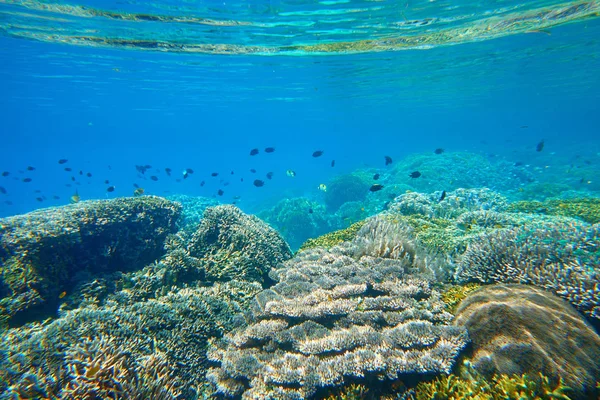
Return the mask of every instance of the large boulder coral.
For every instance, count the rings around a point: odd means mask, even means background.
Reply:
[[[160,257],[164,251],[164,242],[167,235],[173,231],[181,210],[179,205],[159,197],[146,196],[142,197],[88,201],[66,206],[41,210],[0,220],[0,263],[2,273],[0,279],[0,316],[11,324],[16,325],[37,318],[55,314],[61,292],[68,290],[83,279],[116,271],[138,269]]]
[[[229,205],[222,205],[206,209],[203,219],[197,230],[192,237],[187,247],[187,251],[191,257],[199,259],[206,275],[206,279],[210,281],[237,279],[242,280],[251,280],[264,283],[269,270],[293,256],[289,246],[278,232],[255,216],[245,214],[235,206]]]
[[[318,203],[305,198],[292,198],[279,201],[275,206],[268,210],[262,211],[258,216],[276,228],[285,238],[293,249],[298,249],[307,239],[316,237],[331,231],[342,227],[342,219],[333,215],[328,215],[325,211],[325,207]]]
[[[221,340],[215,341],[208,357],[221,365],[208,372],[207,377],[220,395],[253,398],[299,399],[313,396],[321,389],[344,385],[345,380],[367,381],[373,379],[392,381],[410,373],[428,374],[449,373],[460,350],[469,342],[465,329],[450,326],[452,315],[447,312],[439,294],[416,266],[419,252],[408,239],[402,239],[403,228],[377,220],[364,227],[355,240],[327,249],[317,247],[303,251],[270,273],[277,284],[257,295],[250,317],[251,325],[228,334]]]
[[[360,201],[364,200],[369,192],[370,184],[368,180],[353,174],[348,174],[335,177],[328,185],[325,195],[325,203],[329,212],[336,212],[344,203],[354,201]]]
[[[456,313],[455,325],[467,328],[473,347],[473,366],[488,378],[495,374],[518,375],[527,374],[534,378],[540,372],[556,384],[560,381],[574,390],[575,396],[568,395],[573,398],[590,397],[596,392],[595,386],[600,377],[600,338],[585,320],[568,303],[553,295],[540,289],[523,285],[494,285],[484,287],[470,294],[460,305]]]

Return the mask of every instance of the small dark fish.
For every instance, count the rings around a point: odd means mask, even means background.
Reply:
[[[172,169],[170,168],[165,168],[165,171],[168,176],[171,176]]]
[[[6,205],[13,205],[12,201],[8,201],[8,200],[4,202]]]
[[[585,182],[585,179],[583,178],[582,177],[579,183],[582,184]]]
[[[26,171],[34,171],[36,168],[32,166],[28,166],[26,169],[28,170]]]
[[[92,175],[89,171],[86,175],[88,177],[92,177]]]
[[[442,148],[436,148],[434,151],[435,154],[439,155],[443,153],[444,153],[445,150]]]
[[[314,212],[312,208],[309,208],[308,212],[310,213],[308,214],[313,214],[313,212]]]
[[[221,196],[224,194],[224,191],[220,189],[219,189],[217,193],[220,197]]]
[[[30,178],[23,178],[22,181],[23,182],[27,183],[32,181],[32,179]]]
[[[409,178],[410,177],[414,179],[419,178],[421,175],[422,174],[418,171],[414,171],[409,174]]]
[[[256,173],[257,172],[256,169],[252,168],[253,169],[250,169],[251,174],[252,173]]]
[[[69,167],[65,167],[64,170],[64,171],[71,172],[72,170],[73,169]]]
[[[7,194],[7,191],[4,187],[0,186],[0,193],[5,194]]]
[[[60,196],[54,195],[53,198],[55,200],[59,200],[60,198]]]
[[[38,202],[42,202],[45,200],[41,197],[36,197],[36,199]]]
[[[332,160],[331,163],[331,167],[335,167],[335,160]]]
[[[275,150],[275,148],[273,147],[268,147],[264,149],[265,153],[273,153]]]
[[[523,162],[517,161],[519,162],[515,162],[514,165],[516,167],[522,166],[523,164]]]
[[[79,172],[79,175],[83,175],[83,171],[81,169]]]
[[[386,166],[392,164],[393,162],[392,158],[389,156],[385,156],[385,164]]]
[[[111,186],[107,188],[107,192],[114,192],[115,188],[115,186]]]
[[[258,154],[259,152],[260,151],[256,148],[255,148],[251,150],[249,154],[251,155],[249,156],[254,156]]]
[[[244,179],[242,178],[240,178],[240,182],[244,182]]]
[[[33,192],[37,193],[41,193],[41,190],[37,189]]]
[[[145,174],[146,170],[150,168],[150,166],[136,165],[135,167],[138,172],[142,174]]]
[[[232,169],[231,174],[232,175],[234,175],[234,171]]]
[[[266,175],[267,179],[271,180],[273,175],[273,172],[268,172]]]
[[[519,128],[524,129],[528,128],[528,125],[523,125]]]
[[[201,187],[205,185],[205,181],[203,181],[205,180],[201,181],[200,185]]]
[[[68,160],[66,159],[59,159],[58,162],[58,164],[64,164],[68,162]]]
[[[140,186],[136,183],[135,183],[132,185],[136,188],[140,188]]]
[[[373,184],[370,188],[369,190],[372,192],[376,192],[381,190],[385,187],[383,185],[379,184]]]
[[[10,175],[10,172],[9,171],[5,171],[3,172],[2,173],[2,177],[6,177]]]
[[[541,140],[536,146],[536,150],[537,152],[541,152],[543,150],[544,146],[544,140]]]
[[[194,172],[194,170],[190,168],[186,168],[186,169],[185,171],[189,174],[193,174]]]
[[[446,197],[446,191],[444,190],[441,195],[439,199],[439,202],[443,201]]]
[[[105,184],[109,184],[109,180],[105,180],[104,182]]]
[[[219,175],[219,173],[218,172],[214,172],[210,174],[212,175],[210,176],[215,177]]]
[[[72,175],[71,179],[73,182],[77,179],[73,176]]]
[[[226,187],[229,186],[229,182],[224,182],[223,185],[224,186]]]
[[[253,184],[255,185],[253,186],[260,187],[264,186],[264,181],[260,180],[256,179],[258,180],[254,180]]]
[[[313,152],[312,157],[316,157],[315,158],[319,157],[323,155],[324,151],[318,150]]]
[[[149,178],[153,181],[158,181],[158,177],[156,176],[152,176]]]
[[[374,173],[373,180],[378,180],[380,178],[380,174],[376,173],[375,175]]]

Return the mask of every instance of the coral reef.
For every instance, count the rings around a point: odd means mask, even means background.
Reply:
[[[444,289],[441,295],[442,301],[446,304],[448,311],[454,314],[457,308],[462,301],[472,292],[476,290],[482,286],[476,283],[467,283],[463,285],[451,285],[445,288]]]
[[[589,223],[595,224],[600,222],[600,198],[577,198],[573,199],[550,199],[542,202],[538,201],[521,201],[510,204],[506,211],[513,212],[538,213],[550,215],[554,215],[577,218]]]
[[[393,380],[408,373],[449,373],[455,359],[468,340],[465,330],[451,327],[452,314],[447,313],[438,293],[415,265],[420,250],[413,248],[409,239],[403,240],[400,247],[385,238],[399,238],[404,229],[378,219],[367,223],[353,241],[329,249],[319,248],[307,249],[271,272],[271,276],[278,284],[258,294],[252,310],[253,320],[249,326],[230,333],[215,342],[207,355],[221,366],[206,373],[220,395],[233,396],[242,394],[244,398],[303,398],[313,395],[318,389],[343,385],[347,378],[362,380],[370,379]]]
[[[351,174],[337,176],[329,182],[325,196],[325,202],[328,212],[336,212],[345,202],[360,201],[365,199],[369,190],[370,185],[369,181],[359,176]]]
[[[317,247],[330,248],[343,242],[353,240],[366,221],[363,220],[355,223],[348,227],[337,231],[331,232],[314,239],[309,239],[300,247],[300,251]]]
[[[160,257],[164,251],[163,246],[166,236],[174,230],[176,221],[182,208],[177,204],[152,195],[143,197],[88,201],[66,206],[42,210],[0,220],[0,262],[2,266],[0,281],[0,316],[10,324],[14,325],[55,314],[61,292],[70,289],[79,282],[90,277],[125,269],[130,270],[140,268]]]
[[[465,399],[484,400],[501,400],[510,399],[533,400],[570,400],[569,394],[572,390],[563,384],[562,380],[555,384],[551,383],[548,377],[538,373],[533,379],[528,374],[518,375],[495,375],[488,379],[478,373],[471,365],[469,361],[465,361],[458,375],[441,376],[432,381],[420,383],[417,387],[415,393],[409,396],[408,399],[415,400],[461,400]]]
[[[202,219],[204,212],[207,208],[219,205],[218,201],[212,198],[197,196],[191,196],[178,194],[176,195],[172,195],[165,197],[169,200],[177,202],[182,206],[181,216],[177,223],[179,230],[191,235],[197,228]]]
[[[539,372],[548,377],[552,385],[558,385],[561,381],[572,389],[576,397],[596,395],[595,383],[600,379],[600,337],[593,329],[569,304],[552,294],[531,286],[519,285],[487,285],[472,293],[461,303],[456,312],[455,325],[467,328],[473,347],[473,367],[488,378],[496,374],[518,375],[527,374],[533,377]]]
[[[446,152],[440,155],[431,153],[425,154],[413,154],[395,163],[384,183],[408,184],[416,191],[450,191],[460,188],[477,188],[486,187],[493,183],[495,190],[501,191],[514,188],[521,184],[525,184],[534,180],[534,175],[530,172],[514,166],[514,163],[499,159],[491,159],[479,154],[464,152]],[[419,179],[411,179],[408,174],[416,169],[423,174]]]
[[[572,220],[567,223],[550,223],[539,221],[535,224],[492,232],[471,242],[467,250],[460,259],[455,275],[456,281],[460,282],[503,283],[520,283],[534,285],[545,289],[567,300],[581,312],[592,318],[600,319],[600,287],[597,283],[600,279],[600,226],[596,225],[591,226]]]
[[[334,215],[326,214],[325,207],[318,203],[305,198],[293,198],[291,199],[283,199],[270,209],[260,212],[258,216],[278,230],[284,237],[290,245],[292,249],[298,249],[306,239],[317,237],[323,234],[342,227],[342,221]]]
[[[0,336],[0,398],[11,398],[10,394],[18,394],[23,398],[53,398],[68,393],[75,393],[71,398],[89,398],[81,393],[99,390],[99,386],[112,391],[110,384],[129,385],[129,394],[148,389],[157,394],[139,398],[161,398],[158,391],[181,392],[184,398],[192,398],[204,381],[203,375],[207,366],[206,349],[208,338],[219,336],[245,324],[242,314],[246,302],[262,289],[259,285],[229,282],[208,288],[185,288],[154,299],[139,302],[129,289],[109,295],[105,305],[99,306],[92,305],[66,312],[60,318],[8,330]],[[117,383],[108,375],[118,372]],[[141,386],[130,387],[145,380],[147,383]],[[137,398],[124,395],[118,398]],[[160,386],[153,386],[153,382],[160,382]],[[36,392],[28,397],[24,394]]]

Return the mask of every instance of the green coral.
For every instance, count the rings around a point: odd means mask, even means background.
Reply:
[[[571,400],[567,394],[571,389],[563,384],[562,380],[555,384],[551,382],[549,378],[540,373],[538,377],[531,377],[526,374],[520,375],[497,375],[488,380],[478,374],[467,360],[458,375],[452,374],[448,376],[439,377],[432,381],[419,383],[413,400],[457,400],[461,399],[496,400],[514,399],[525,400]]]
[[[355,223],[344,229],[335,231],[321,236],[317,238],[307,240],[300,248],[299,251],[300,251],[317,247],[330,248],[345,241],[353,240],[360,228],[364,225],[366,221],[364,220]]]
[[[449,286],[446,290],[442,292],[441,299],[446,305],[448,311],[454,314],[454,312],[462,300],[467,297],[467,295],[481,287],[481,285],[477,283],[469,283],[462,285],[455,285]]]
[[[576,199],[552,199],[541,202],[539,201],[521,201],[510,204],[507,211],[512,212],[517,212],[534,213],[551,215],[578,218],[586,222],[594,224],[600,222],[600,198],[580,198]]]

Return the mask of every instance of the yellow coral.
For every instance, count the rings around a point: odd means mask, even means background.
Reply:
[[[441,299],[446,305],[449,312],[454,313],[454,312],[460,303],[468,294],[482,286],[477,283],[468,283],[464,285],[454,285],[449,287],[444,291],[442,292]]]
[[[356,234],[365,223],[365,220],[355,223],[344,229],[332,232],[313,239],[309,239],[300,247],[299,251],[308,249],[318,247],[330,248],[345,241],[349,241],[353,239],[356,235]]]

